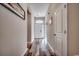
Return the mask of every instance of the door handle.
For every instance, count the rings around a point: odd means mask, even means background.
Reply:
[[[64,34],[66,34],[66,30],[64,30]]]
[[[52,34],[55,36],[56,36],[56,34]]]
[[[39,31],[42,32],[42,30]]]

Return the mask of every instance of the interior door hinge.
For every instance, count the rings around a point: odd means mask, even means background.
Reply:
[[[64,5],[64,8],[66,8],[66,5]]]

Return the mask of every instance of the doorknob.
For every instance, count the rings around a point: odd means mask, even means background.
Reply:
[[[56,36],[56,34],[52,34],[55,36]]]
[[[41,29],[40,32],[42,32]]]
[[[66,30],[64,30],[64,34],[66,34]]]

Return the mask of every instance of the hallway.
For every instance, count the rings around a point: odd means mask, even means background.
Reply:
[[[28,30],[28,35],[29,35],[27,40],[29,40],[26,42],[31,43],[32,43],[32,47],[31,50],[33,55],[50,55],[50,52],[53,56],[55,54],[60,56],[63,55],[67,55],[67,6],[66,8],[67,4],[63,3],[57,4],[57,3],[55,4],[51,3],[53,4],[49,3],[51,4],[48,3],[44,4],[42,3],[38,4],[34,4],[30,3],[29,5],[28,3],[28,10],[27,15],[28,15],[27,19],[29,27]],[[30,36],[29,34],[30,32]]]
[[[67,31],[66,33],[67,29],[67,7],[66,9],[67,4],[63,3],[58,3],[60,4],[56,3],[27,3],[23,4],[11,3],[4,3],[0,4],[0,19],[1,17],[0,24],[1,24],[0,27],[1,27],[0,32],[0,42],[1,42],[0,44],[1,48],[0,53],[1,53],[0,55],[24,55],[28,56],[26,55],[39,56],[53,56],[57,55],[59,56],[63,55],[67,55]],[[63,23],[63,27],[62,25]]]
[[[53,52],[50,53],[47,42],[45,42],[45,39],[35,39],[33,43],[33,46],[31,47],[32,51],[32,55],[31,56],[51,56],[55,56],[55,53]],[[29,54],[24,55],[26,56],[30,56]],[[51,55],[51,53],[52,53],[52,54]]]
[[[78,55],[79,55],[79,4],[71,3],[72,4],[68,3],[21,3],[23,4],[19,3],[1,3],[0,6],[0,56],[68,56],[73,55],[71,56]]]

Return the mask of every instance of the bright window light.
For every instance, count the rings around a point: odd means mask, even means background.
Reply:
[[[35,24],[36,23],[43,23],[43,21],[41,20],[36,20]]]

